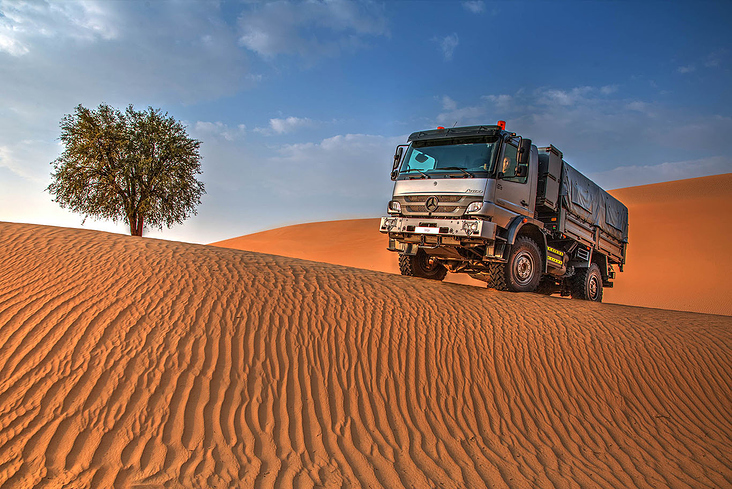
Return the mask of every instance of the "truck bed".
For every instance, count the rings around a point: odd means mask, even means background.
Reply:
[[[551,230],[571,237],[582,243],[606,254],[612,262],[621,264],[625,262],[625,245],[628,240],[628,212],[627,207],[562,159],[562,154],[554,146],[540,149],[540,174],[538,202],[541,206],[539,210],[539,218]]]

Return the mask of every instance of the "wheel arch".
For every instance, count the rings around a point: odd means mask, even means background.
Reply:
[[[542,263],[540,270],[542,274],[545,274],[547,270],[546,259],[546,252],[547,244],[545,235],[538,226],[522,216],[519,216],[513,220],[508,229],[507,241],[510,246],[514,245],[517,237],[520,236],[525,236],[531,238],[536,244],[539,249]]]
[[[609,278],[608,271],[608,263],[607,256],[600,252],[595,251],[592,255],[591,259],[591,263],[595,263],[598,267],[600,271],[603,281],[608,281],[610,277]]]

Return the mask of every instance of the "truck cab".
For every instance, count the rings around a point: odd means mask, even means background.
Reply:
[[[441,280],[448,271],[468,273],[496,288],[515,291],[534,291],[542,284],[542,289],[568,292],[571,288],[563,281],[575,273],[576,265],[586,264],[589,270],[592,262],[587,260],[568,267],[579,242],[572,237],[568,238],[556,224],[561,212],[559,192],[563,167],[556,169],[556,157],[551,160],[555,167],[550,171],[546,154],[553,146],[542,152],[527,139],[505,130],[505,123],[421,131],[411,134],[406,145],[397,146],[390,178],[395,182],[392,197],[387,207],[389,215],[381,219],[380,231],[389,235],[389,250],[399,253],[401,274]],[[611,261],[598,259],[602,267],[599,274],[593,269],[595,286],[609,283]]]

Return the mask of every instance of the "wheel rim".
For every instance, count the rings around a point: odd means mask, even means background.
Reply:
[[[437,267],[437,260],[434,259],[430,257],[426,254],[423,254],[421,259],[422,267],[425,271],[429,272],[433,270]]]
[[[597,298],[599,290],[599,285],[597,277],[594,274],[590,276],[588,287],[588,291],[589,299],[595,301]]]
[[[518,254],[514,262],[514,276],[517,283],[522,286],[530,283],[533,277],[534,265],[533,258],[529,252],[523,252]]]

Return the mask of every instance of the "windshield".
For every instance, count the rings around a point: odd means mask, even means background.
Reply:
[[[435,141],[416,141],[411,144],[403,160],[400,170],[400,178],[438,178],[485,177],[493,171],[496,154],[500,145],[496,137],[486,141],[484,137],[481,141],[452,139]]]

